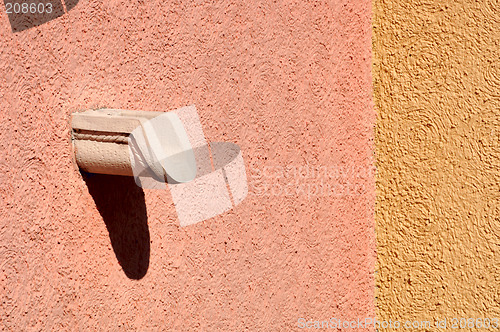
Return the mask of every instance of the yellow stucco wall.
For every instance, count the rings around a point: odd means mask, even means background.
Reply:
[[[375,103],[378,116],[376,132],[377,180],[376,228],[378,260],[377,273],[377,319],[382,320],[434,320],[448,318],[448,330],[451,318],[500,317],[500,11],[500,1],[437,1],[375,0],[373,24],[373,66]]]

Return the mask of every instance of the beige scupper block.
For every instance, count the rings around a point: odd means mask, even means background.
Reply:
[[[75,158],[79,167],[86,172],[95,173],[117,175],[133,176],[128,146],[128,138],[131,132],[141,125],[141,121],[148,120],[165,113],[161,112],[135,111],[109,109],[98,109],[72,114],[72,138],[75,154]]]

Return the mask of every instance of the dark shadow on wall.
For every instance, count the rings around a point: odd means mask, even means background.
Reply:
[[[78,4],[79,0],[64,0],[67,12],[68,11],[70,11],[72,9]]]
[[[143,189],[135,184],[133,177],[94,174],[82,172],[83,177],[93,198],[97,208],[105,222],[116,257],[127,277],[131,279],[140,279],[146,275],[149,266],[150,252],[150,236],[147,221],[147,214]]]
[[[19,32],[37,26],[44,24],[61,16],[76,6],[79,0],[65,0],[65,7],[61,0],[4,0],[5,10],[8,16],[12,31],[13,32]]]

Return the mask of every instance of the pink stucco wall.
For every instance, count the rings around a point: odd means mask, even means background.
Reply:
[[[371,102],[370,51],[370,1],[107,1],[83,0],[65,15],[33,28],[13,33],[7,15],[0,13],[0,326],[9,330],[129,330],[164,330],[285,331],[298,329],[297,319],[361,318],[374,316],[373,291],[374,250],[372,148],[373,109]],[[232,211],[193,226],[179,228],[170,192],[143,190],[134,185],[132,179],[98,175],[82,177],[73,164],[69,116],[74,111],[103,107],[166,112],[192,103],[196,105],[208,140],[233,142],[242,147],[250,188],[249,197]]]

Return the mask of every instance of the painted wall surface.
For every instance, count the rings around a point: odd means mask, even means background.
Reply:
[[[376,110],[378,115],[376,135],[377,177],[376,227],[377,233],[377,314],[379,320],[434,320],[447,318],[450,330],[450,318],[500,318],[500,120],[500,7],[497,1],[377,1],[374,5],[374,87]]]
[[[374,118],[371,101],[371,6],[369,2],[241,1],[87,1],[82,1],[65,14],[37,26],[14,33],[5,12],[0,13],[0,321],[2,330],[163,330],[286,331],[297,329],[299,317],[315,320],[374,316],[374,183],[372,173],[372,137]],[[169,191],[141,190],[130,179],[100,175],[81,175],[73,165],[69,120],[71,112],[102,107],[166,112],[189,104],[196,104],[208,140],[234,142],[242,148],[250,187],[249,197],[232,211],[193,226],[179,228]],[[469,88],[467,100],[449,94],[450,102],[475,101],[469,114],[457,111],[455,131],[468,154],[470,169],[456,169],[456,176],[470,177],[467,187],[442,192],[441,200],[454,191],[478,200],[468,217],[458,201],[455,212],[464,225],[441,221],[460,236],[469,227],[484,242],[450,247],[457,261],[444,263],[448,269],[471,261],[466,259],[468,250],[490,250],[483,261],[474,261],[477,269],[493,262],[497,251],[487,227],[497,227],[487,216],[492,215],[494,180],[479,158],[488,156],[479,149],[492,149],[491,141],[478,142],[479,131],[468,132],[479,119],[479,111],[493,117],[494,90],[473,70],[467,80],[478,79],[477,89],[491,92],[484,101]],[[424,140],[435,133],[432,121],[422,124],[416,111],[414,134]],[[494,272],[490,265],[476,287],[492,287]],[[416,215],[433,204],[424,200],[410,209]],[[439,141],[453,155],[458,139]],[[465,59],[485,62],[494,57],[476,54]],[[469,268],[459,282],[479,275],[477,270]],[[485,35],[480,49],[488,50],[490,39]],[[486,73],[491,80],[498,78],[491,66]],[[440,61],[430,50],[424,56],[433,58],[436,67]],[[454,181],[444,173],[440,173],[451,187]],[[494,127],[487,121],[481,131]],[[484,303],[493,303],[494,297],[484,298]],[[457,289],[448,282],[447,292]],[[392,257],[382,250],[384,261]],[[388,264],[383,276],[395,266]],[[438,176],[431,172],[427,182]]]

